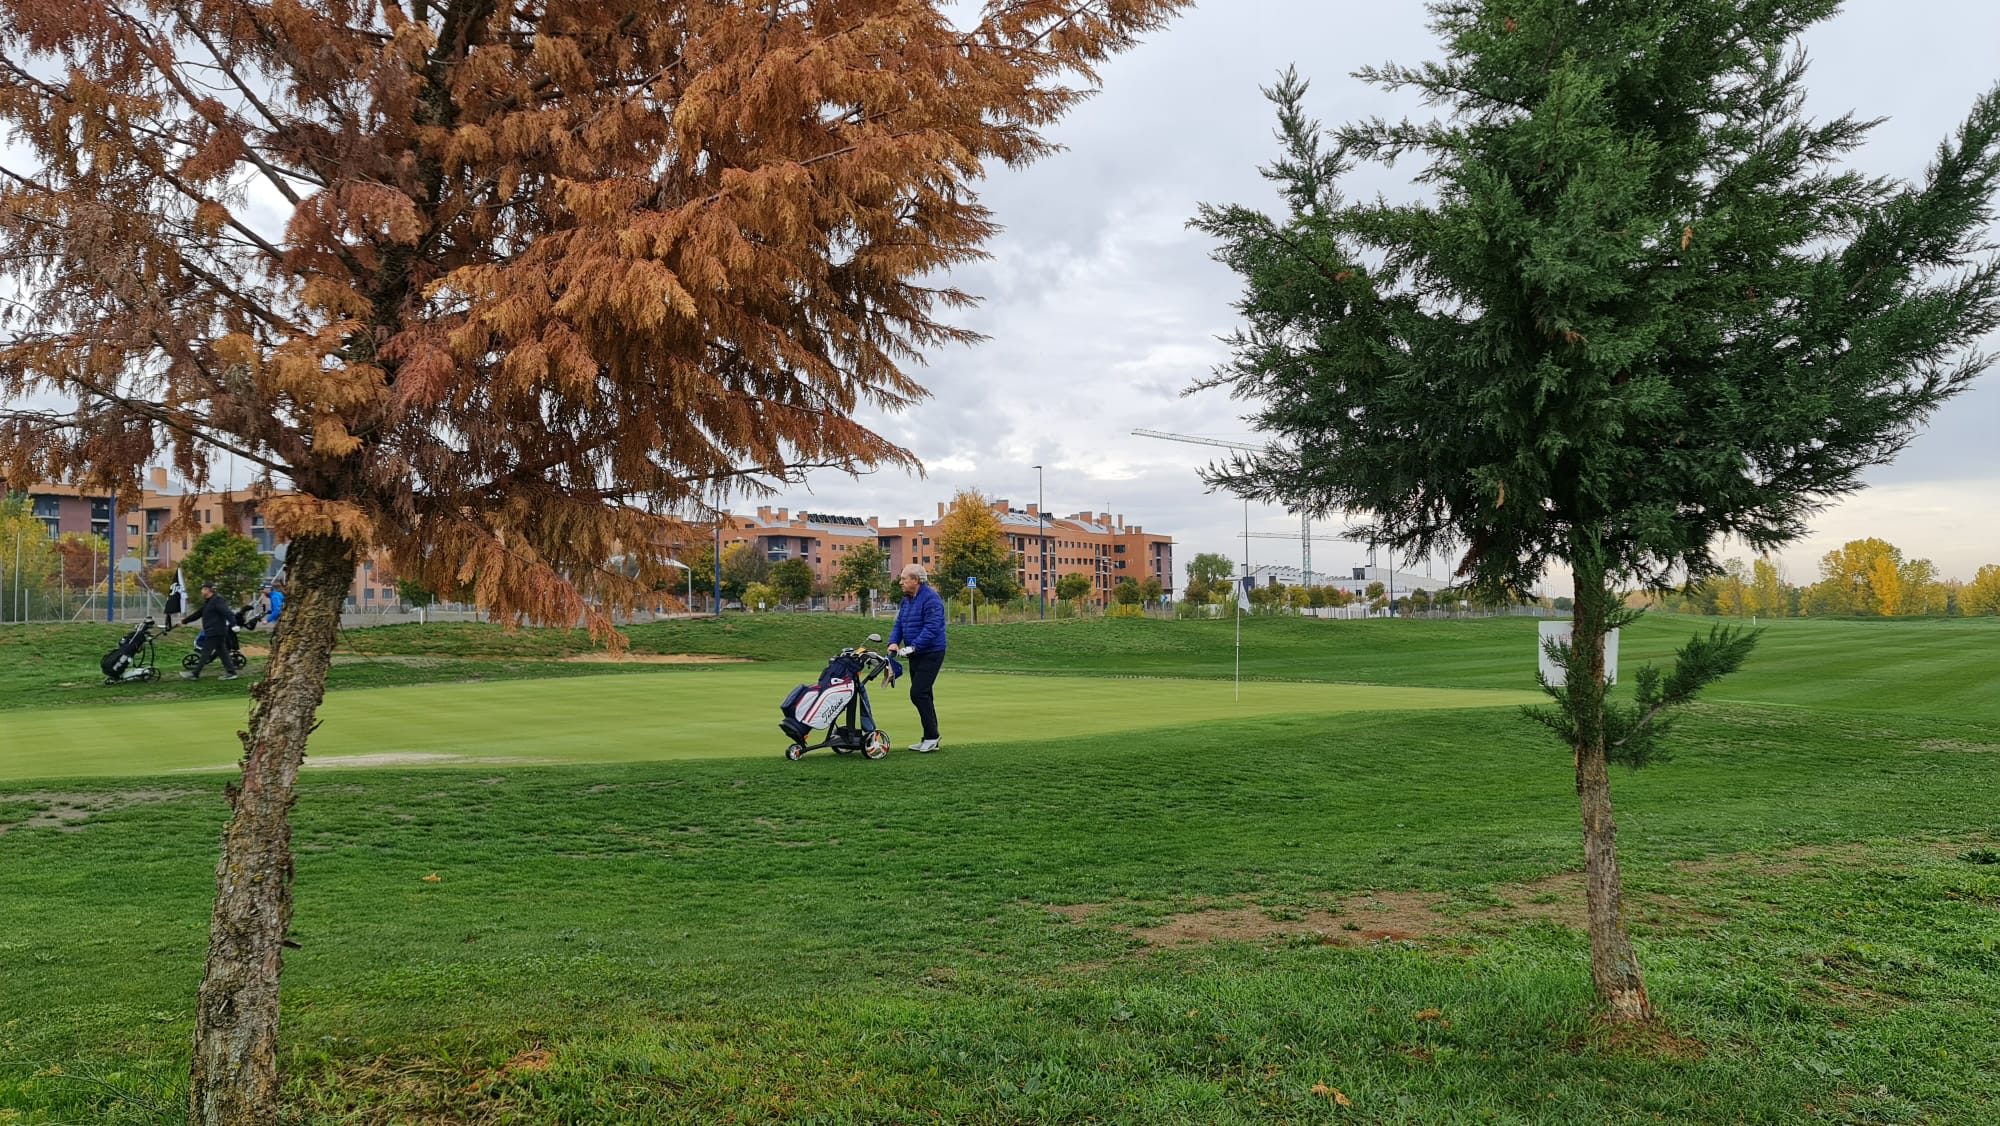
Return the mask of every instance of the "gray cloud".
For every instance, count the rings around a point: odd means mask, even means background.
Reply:
[[[1215,391],[1184,398],[1179,391],[1227,355],[1218,338],[1233,328],[1237,279],[1209,259],[1206,237],[1184,227],[1201,201],[1273,206],[1273,194],[1255,170],[1274,154],[1271,108],[1259,92],[1289,63],[1313,81],[1312,110],[1326,122],[1423,112],[1347,77],[1358,66],[1389,60],[1414,62],[1437,55],[1418,4],[1336,5],[1319,0],[1232,0],[1207,4],[1103,70],[1104,89],[1053,132],[1068,150],[1022,170],[995,169],[984,196],[1006,229],[991,246],[992,259],[961,270],[951,280],[985,300],[962,320],[992,338],[983,346],[933,355],[923,378],[936,397],[906,415],[874,421],[925,460],[930,476],[823,477],[779,502],[888,516],[928,516],[959,487],[973,487],[1021,503],[1032,499],[1039,461],[1051,509],[1109,509],[1177,538],[1182,561],[1199,551],[1241,552],[1242,507],[1230,498],[1204,494],[1193,469],[1225,451],[1131,437],[1134,427],[1251,439],[1238,405]],[[1869,170],[1913,178],[2000,70],[2000,6],[1977,0],[1917,4],[1858,0],[1811,34],[1813,113],[1889,117],[1855,161]],[[1812,577],[1819,555],[1847,539],[1875,533],[1965,579],[1983,562],[2000,562],[2000,527],[1983,498],[2000,491],[2000,457],[1988,433],[2000,419],[2000,378],[1990,377],[1941,413],[1895,464],[1872,475],[1873,488],[1826,512],[1810,538],[1781,556],[1794,581]],[[1358,564],[1363,549],[1320,545],[1313,554],[1320,568]],[[1258,539],[1254,559],[1296,562],[1297,544]],[[1296,532],[1293,517],[1252,507],[1253,529]],[[1389,177],[1356,183],[1355,193],[1403,194],[1408,185]]]

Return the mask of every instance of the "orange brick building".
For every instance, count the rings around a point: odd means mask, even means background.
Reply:
[[[113,558],[137,557],[148,571],[180,562],[200,534],[222,527],[255,540],[268,559],[267,578],[281,573],[285,547],[266,526],[255,500],[236,492],[187,492],[175,486],[164,469],[153,468],[134,508],[118,506],[106,495],[63,484],[37,483],[13,490],[27,494],[53,538],[72,532],[108,538]],[[1092,601],[1106,606],[1118,580],[1157,578],[1169,598],[1175,588],[1172,540],[1109,513],[1041,514],[1034,504],[1020,510],[999,499],[991,506],[1017,559],[1016,579],[1031,598],[1045,588],[1053,600],[1058,580],[1068,574],[1084,574],[1092,580]],[[863,543],[879,547],[889,558],[885,586],[909,563],[937,566],[933,536],[948,507],[940,502],[935,519],[898,519],[893,527],[878,519],[760,507],[754,515],[721,513],[721,544],[749,543],[769,562],[795,558],[809,561],[818,580],[832,580],[846,552]],[[347,602],[351,610],[390,609],[400,604],[393,575],[375,559],[360,561]],[[168,530],[184,500],[192,506],[194,528]]]
[[[36,483],[6,490],[24,493],[31,499],[34,514],[42,520],[53,540],[69,532],[106,538],[113,559],[137,558],[147,571],[178,565],[200,535],[220,527],[252,539],[267,558],[266,578],[276,578],[282,570],[285,547],[269,530],[255,500],[244,493],[232,491],[189,492],[170,480],[167,469],[150,468],[136,507],[125,507],[103,492],[60,483]],[[360,561],[348,597],[349,609],[387,609],[400,604],[393,576],[373,558]],[[192,505],[193,528],[168,531],[184,501]]]
[[[1035,505],[1014,509],[1004,498],[991,504],[1018,563],[1015,576],[1027,594],[1039,594],[1045,573],[1050,598],[1063,575],[1082,574],[1092,579],[1092,601],[1108,605],[1112,586],[1126,577],[1140,583],[1156,577],[1169,598],[1175,588],[1172,539],[1108,513],[1081,512],[1065,516],[1043,515]],[[936,567],[934,534],[949,506],[939,503],[935,519],[898,519],[893,527],[880,519],[801,512],[795,515],[787,508],[760,507],[754,516],[723,513],[722,544],[749,543],[771,563],[794,558],[807,560],[820,580],[832,580],[846,552],[861,544],[872,544],[887,554],[890,577],[911,562]],[[1047,542],[1046,562],[1040,548]]]

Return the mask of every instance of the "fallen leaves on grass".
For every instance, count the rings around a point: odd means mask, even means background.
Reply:
[[[1338,1105],[1344,1107],[1352,1107],[1351,1099],[1338,1089],[1329,1086],[1323,1082],[1318,1082],[1311,1089],[1311,1093],[1316,1096],[1324,1098],[1329,1098]]]
[[[438,873],[434,872],[421,878],[423,882],[432,883],[437,883],[441,882],[441,877]]]

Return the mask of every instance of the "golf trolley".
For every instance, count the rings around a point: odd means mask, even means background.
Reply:
[[[125,636],[114,649],[104,654],[100,661],[100,668],[108,685],[159,680],[161,674],[156,664],[155,639],[173,631],[173,625],[160,630],[153,619],[148,617]]]
[[[244,606],[237,611],[224,638],[218,660],[227,674],[239,674],[247,665],[247,658],[241,653],[237,634],[243,631],[254,631],[257,619],[257,612],[254,606]],[[181,664],[184,670],[195,671],[201,663],[201,648],[207,634],[204,630],[194,638],[194,650],[183,656]]]
[[[888,655],[862,647],[843,649],[829,662],[816,684],[800,685],[789,694],[782,705],[781,730],[794,741],[784,750],[787,759],[798,762],[808,751],[830,747],[839,755],[859,751],[871,761],[888,756],[890,737],[875,725],[866,685],[886,673],[886,684],[893,686],[903,669]],[[808,744],[815,731],[826,731],[823,741]],[[880,634],[870,634],[867,641],[880,642]]]

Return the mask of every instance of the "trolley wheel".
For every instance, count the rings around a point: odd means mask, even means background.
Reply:
[[[225,653],[224,662],[228,672],[239,673],[247,666],[247,658],[239,652],[232,652]]]
[[[156,667],[152,667],[147,669],[146,673],[143,679],[149,682],[154,682],[161,679],[161,671]]]
[[[183,669],[192,671],[197,668],[199,661],[199,657],[198,653],[191,653],[184,655],[181,664]]]
[[[888,756],[890,748],[890,741],[886,733],[878,730],[869,735],[864,750],[865,757],[872,760],[879,760]]]
[[[806,752],[805,745],[798,743],[794,743],[787,747],[784,753],[786,758],[791,761],[798,761],[803,758]]]

